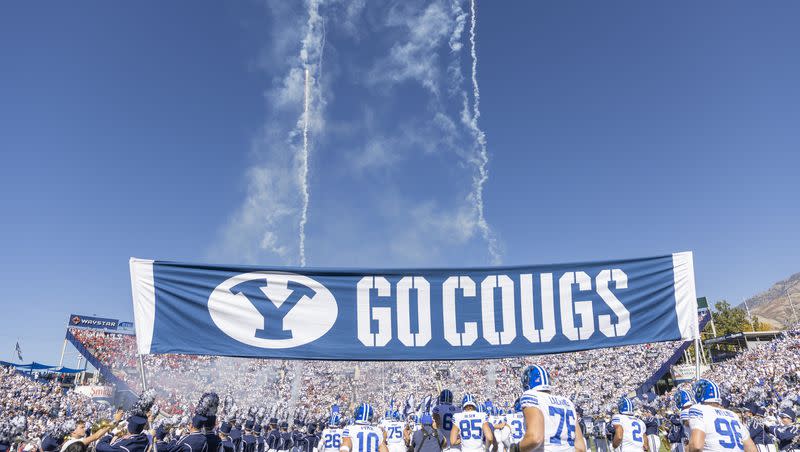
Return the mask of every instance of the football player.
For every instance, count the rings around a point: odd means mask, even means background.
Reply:
[[[522,408],[519,397],[514,403],[514,411],[507,414],[506,417],[506,421],[510,428],[510,444],[518,444],[523,438],[525,431],[525,426]]]
[[[756,452],[757,448],[750,437],[748,429],[742,423],[738,415],[722,407],[722,400],[719,388],[714,382],[706,379],[700,379],[693,386],[695,399],[698,403],[689,408],[689,420],[691,431],[688,447],[689,452],[711,451],[716,452],[733,452],[737,451]]]
[[[512,446],[511,451],[529,452],[542,449],[546,452],[586,452],[586,444],[580,427],[577,423],[575,405],[567,398],[552,394],[549,374],[542,366],[532,365],[523,369],[522,380],[523,393],[519,400],[523,411],[525,430],[524,436],[517,446]]]
[[[646,431],[646,427],[644,422],[633,415],[634,409],[634,404],[628,397],[622,397],[618,404],[618,414],[614,415],[612,419],[612,423],[615,431],[612,443],[613,447],[620,452],[648,452],[649,448],[648,444],[644,436]]]
[[[343,429],[340,426],[341,418],[338,412],[333,412],[329,418],[327,427],[323,430],[321,438],[317,447],[319,452],[339,452],[341,445],[342,433]]]
[[[676,450],[672,452],[685,452],[686,447],[688,444],[690,431],[689,418],[689,409],[695,402],[689,391],[683,390],[678,390],[674,396],[674,401],[679,412],[679,416],[681,427],[681,433],[680,442],[675,445]]]
[[[486,413],[479,412],[477,403],[472,395],[466,394],[462,400],[462,411],[453,415],[453,423],[450,435],[450,443],[451,447],[460,446],[462,452],[483,452],[485,449],[485,444],[493,444],[494,440],[491,429],[488,422]]]
[[[354,413],[354,420],[352,424],[344,428],[342,435],[342,444],[340,448],[340,452],[389,452],[384,437],[383,431],[378,427],[370,424],[374,413],[372,406],[366,403],[362,403],[356,409]]]
[[[404,425],[398,412],[389,410],[381,426],[384,432],[384,436],[389,452],[406,452],[406,443],[404,439]]]
[[[438,429],[440,434],[446,441],[443,451],[447,451],[451,448],[450,440],[450,436],[453,424],[453,415],[459,411],[457,407],[452,404],[453,400],[453,392],[447,389],[443,389],[440,394],[438,400],[438,404],[433,408],[432,415],[435,424]]]

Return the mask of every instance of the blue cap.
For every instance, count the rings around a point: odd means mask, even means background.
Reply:
[[[424,425],[431,425],[433,422],[432,416],[428,413],[424,413],[421,417],[420,419],[420,423]]]
[[[166,437],[167,433],[167,432],[164,428],[160,426],[161,427],[156,428],[155,432],[155,436],[156,440],[162,440]]]
[[[41,445],[41,449],[45,452],[55,452],[60,450],[60,444],[58,440],[50,435],[46,435],[42,440]]]
[[[204,427],[205,423],[207,422],[207,418],[204,416],[197,414],[196,414],[192,417],[191,421],[191,424],[193,428],[197,428],[198,429]]]
[[[128,419],[128,423],[127,427],[129,432],[132,434],[137,434],[141,433],[144,429],[147,423],[147,418],[140,416],[130,416]]]
[[[226,422],[223,422],[220,426],[219,430],[223,433],[228,434],[231,432],[231,427],[230,423]]]

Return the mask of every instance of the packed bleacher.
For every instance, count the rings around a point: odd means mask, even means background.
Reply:
[[[275,417],[290,422],[295,418],[318,420],[327,417],[331,406],[342,406],[342,414],[352,412],[357,403],[368,400],[379,414],[389,409],[417,413],[430,409],[440,391],[446,388],[457,394],[469,393],[481,400],[490,400],[503,411],[512,411],[514,402],[521,394],[520,371],[531,364],[540,365],[549,370],[553,383],[553,392],[568,397],[586,418],[610,419],[620,397],[633,394],[645,380],[680,348],[681,343],[667,342],[570,353],[490,361],[398,362],[283,361],[171,355],[149,355],[143,359],[149,386],[154,389],[161,425],[169,421],[175,437],[187,432],[201,394],[211,391],[234,403],[239,416],[255,413],[257,407]],[[64,389],[56,381],[41,383],[9,367],[0,370],[0,450],[4,441],[11,441],[21,450],[48,452],[45,439],[73,435],[76,420],[88,426],[100,419],[109,419],[115,414],[109,405],[96,403],[72,390]],[[780,416],[800,403],[800,336],[789,333],[760,348],[746,351],[727,361],[715,365],[703,376],[718,382],[723,392],[725,405],[755,414],[757,422],[766,430],[780,424]],[[93,358],[137,393],[141,390],[133,336],[92,330],[71,329],[70,333]],[[635,401],[642,410],[638,414],[658,413],[662,423],[669,424],[669,418],[679,411],[673,400],[674,390],[657,397],[643,397]]]
[[[361,398],[372,400],[383,411],[391,400],[404,400],[414,392],[418,398],[437,393],[444,383],[457,391],[470,391],[508,407],[515,399],[519,369],[533,363],[544,364],[557,377],[557,389],[582,404],[582,409],[591,413],[607,412],[621,395],[633,392],[666,360],[676,353],[682,342],[665,342],[561,354],[497,360],[490,362],[365,362],[285,361],[170,355],[150,355],[143,357],[147,378],[177,413],[187,411],[200,392],[212,385],[220,392],[236,394],[237,399],[249,404],[265,400],[288,409],[301,409],[313,412],[333,403],[349,403]],[[137,392],[142,388],[135,360],[135,336],[91,330],[70,329],[76,339],[116,376],[122,376],[130,388]]]

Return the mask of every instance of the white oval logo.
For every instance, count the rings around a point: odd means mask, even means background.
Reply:
[[[306,276],[290,273],[264,272],[252,272],[238,275],[228,279],[216,287],[208,299],[208,308],[212,320],[225,334],[242,343],[262,348],[279,349],[300,346],[320,338],[332,328],[338,315],[338,306],[331,292],[320,283]]]

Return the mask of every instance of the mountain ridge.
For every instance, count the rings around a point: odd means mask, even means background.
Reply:
[[[781,281],[774,283],[770,288],[765,291],[752,296],[740,304],[743,308],[746,305],[750,310],[751,314],[757,316],[762,319],[779,327],[784,327],[796,322],[800,315],[800,271]]]

